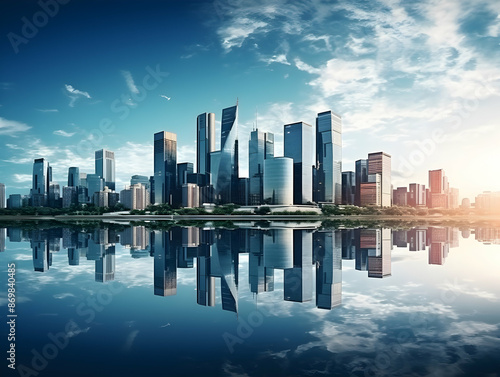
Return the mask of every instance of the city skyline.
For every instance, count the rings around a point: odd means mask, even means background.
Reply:
[[[29,22],[41,8],[37,3],[20,5],[10,1],[2,2],[3,68],[0,72],[0,181],[6,185],[7,195],[20,192],[27,194],[31,186],[32,162],[36,158],[63,162],[54,168],[54,180],[63,186],[69,166],[78,166],[82,172],[93,173],[93,151],[108,149],[116,152],[116,186],[120,189],[127,185],[131,175],[151,175],[153,143],[149,135],[164,130],[178,134],[178,162],[195,162],[196,118],[202,112],[214,112],[216,126],[220,126],[219,110],[239,99],[239,165],[243,176],[248,176],[248,136],[256,123],[260,131],[275,133],[275,155],[282,155],[283,137],[279,132],[283,125],[301,121],[312,124],[317,113],[330,109],[342,114],[343,138],[343,171],[354,171],[354,161],[374,150],[382,150],[393,156],[393,187],[427,181],[427,170],[443,168],[460,189],[460,196],[472,198],[484,191],[499,191],[500,177],[488,173],[486,161],[496,160],[495,142],[499,131],[493,121],[499,117],[495,103],[499,96],[500,70],[497,66],[499,34],[498,3],[480,0],[473,9],[463,2],[423,2],[415,5],[383,2],[367,5],[363,2],[341,2],[334,5],[311,1],[288,7],[284,1],[238,2],[221,0],[213,3],[151,2],[121,4],[120,17],[115,16],[115,6],[104,1],[97,6],[77,1],[59,5],[55,15],[30,38],[23,36],[24,16]],[[143,30],[139,36],[129,30],[130,23],[136,22],[139,11]],[[93,32],[80,34],[88,20],[92,20]],[[26,42],[13,43],[12,34],[25,38]],[[469,180],[472,174],[483,174],[485,179]],[[199,91],[200,84],[211,90]],[[216,134],[216,149],[221,138]]]

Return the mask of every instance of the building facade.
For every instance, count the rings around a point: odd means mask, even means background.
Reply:
[[[355,205],[356,182],[355,177],[355,172],[348,171],[346,172],[342,172],[342,204],[347,205]]]
[[[154,204],[160,204],[162,203],[173,204],[174,193],[176,186],[177,152],[177,139],[176,134],[164,131],[162,131],[154,134]]]
[[[284,157],[288,157],[293,160],[294,168],[293,186],[294,204],[306,204],[313,201],[313,192],[312,188],[313,182],[313,168],[315,165],[314,130],[312,126],[303,122],[288,124],[284,126]]]
[[[238,126],[238,105],[223,109],[222,113],[221,130],[221,147],[220,152],[216,166],[212,165],[213,169],[217,169],[217,175],[214,188],[215,194],[215,202],[221,204],[229,203],[233,202],[232,196],[236,196],[238,188],[238,177],[239,173],[238,154],[238,142],[237,138]],[[214,156],[213,151],[211,156]],[[214,174],[212,168],[211,172]]]
[[[371,174],[367,176],[369,181],[360,183],[360,206],[367,206],[371,205],[376,206],[381,206],[381,183],[382,179],[380,174]]]
[[[264,161],[264,174],[263,197],[263,201],[265,204],[278,205],[293,205],[293,186],[292,184],[294,176],[294,168],[293,159],[285,157],[276,157],[274,158],[269,158]]]
[[[120,192],[120,201],[125,208],[133,210],[142,210],[146,208],[150,203],[149,192],[143,184],[138,183],[127,187]]]
[[[95,151],[95,174],[99,176],[104,179],[104,185],[108,187],[111,190],[115,190],[115,153],[105,149]]]
[[[331,111],[327,111],[318,114],[316,121],[316,167],[314,183],[314,202],[324,202],[337,204],[341,204],[342,200],[342,127],[340,115],[336,114]]]
[[[31,195],[31,201],[32,206],[46,206],[48,201],[48,190],[50,183],[52,180],[52,172],[51,168],[49,164],[44,158],[34,159],[33,172]]]
[[[6,189],[4,184],[2,183],[0,183],[0,209],[6,208]]]
[[[368,160],[364,159],[360,159],[355,162],[355,179],[356,185],[355,196],[355,200],[354,204],[357,206],[361,206],[361,196],[360,192],[361,188],[360,184],[368,181]]]
[[[68,182],[67,186],[70,187],[76,187],[80,186],[81,182],[80,179],[80,175],[79,168],[77,167],[70,167],[68,170]]]
[[[263,198],[264,168],[264,162],[266,159],[274,157],[274,134],[270,133],[266,133],[255,129],[250,133],[249,148],[249,205],[258,205],[262,204]]]
[[[381,185],[380,200],[380,205],[383,207],[390,207],[391,205],[392,190],[391,181],[391,157],[389,154],[382,152],[375,153],[370,153],[368,156],[368,174],[380,174]]]
[[[393,190],[393,205],[398,206],[407,206],[408,204],[408,192],[407,187],[397,187],[399,188]]]
[[[196,167],[196,172],[200,174],[210,174],[210,153],[215,151],[215,113],[204,113],[197,116],[197,144]]]
[[[418,183],[413,183],[409,185],[408,199],[407,200],[409,206],[416,207],[424,207],[427,205],[426,198],[426,190],[425,185],[417,184]]]

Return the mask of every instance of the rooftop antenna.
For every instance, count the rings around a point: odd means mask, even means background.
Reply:
[[[257,131],[258,128],[258,108],[256,105],[255,118],[255,125]]]

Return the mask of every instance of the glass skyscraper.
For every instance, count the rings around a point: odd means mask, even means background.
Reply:
[[[368,182],[368,161],[365,159],[360,159],[355,162],[355,180],[356,186],[354,203],[357,207],[361,205],[361,198],[360,194],[361,190],[361,183]]]
[[[316,167],[314,185],[314,201],[341,204],[342,166],[342,145],[341,134],[342,130],[341,121],[341,117],[331,111],[326,111],[318,114],[316,120]]]
[[[277,157],[275,158],[269,158],[264,161],[264,172],[263,195],[263,202],[267,204],[278,205],[293,205],[293,185],[291,184],[293,181],[293,172],[294,166],[292,158],[282,157]]]
[[[210,173],[210,153],[215,151],[215,113],[204,113],[197,116],[197,149],[196,172],[199,174],[205,174]]]
[[[249,143],[249,205],[258,205],[262,204],[263,198],[264,174],[264,160],[274,157],[274,134],[270,133],[266,133],[256,129],[251,132]]]
[[[6,196],[5,185],[2,183],[0,183],[0,208],[6,208]]]
[[[34,159],[33,172],[32,187],[31,194],[32,206],[45,206],[47,203],[48,190],[50,183],[52,179],[52,172],[51,168],[49,164],[44,158]]]
[[[68,187],[76,187],[80,186],[80,175],[79,168],[77,167],[70,167],[68,171]]]
[[[154,203],[157,204],[165,203],[172,204],[176,182],[177,156],[176,134],[164,131],[162,131],[154,134]]]
[[[342,204],[347,205],[351,205],[355,204],[355,196],[356,186],[355,173],[351,171],[342,172]]]
[[[105,185],[104,183],[104,179],[100,176],[96,174],[88,174],[87,177],[88,196],[92,202],[94,194],[97,192],[103,191]]]
[[[391,181],[391,157],[389,154],[382,152],[375,153],[370,153],[368,156],[368,175],[377,174],[381,174],[381,188],[380,205],[383,207],[391,207],[391,196],[392,192]]]
[[[313,201],[313,171],[315,155],[314,146],[314,130],[312,126],[303,122],[288,124],[284,126],[284,156],[292,158],[294,165],[293,193],[294,197],[294,204],[306,204]]]
[[[99,176],[104,179],[104,185],[108,187],[111,190],[115,190],[115,157],[114,152],[104,149],[95,152],[95,174]]]
[[[218,166],[217,180],[215,186],[215,201],[222,204],[233,202],[232,197],[237,189],[238,185],[238,145],[237,136],[238,114],[238,105],[231,107],[222,110],[221,135],[221,147]]]

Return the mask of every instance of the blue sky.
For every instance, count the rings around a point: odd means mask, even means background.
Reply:
[[[50,1],[33,2],[6,0],[0,4],[0,182],[7,184],[7,193],[29,193],[33,158],[46,157],[53,167],[54,180],[65,185],[68,166],[79,166],[82,172],[93,173],[93,152],[104,147],[116,152],[117,188],[121,189],[133,174],[152,175],[152,134],[161,130],[178,133],[178,162],[195,161],[195,117],[204,111],[215,112],[218,126],[223,108],[239,103],[240,175],[247,174],[247,142],[253,125],[276,134],[278,155],[282,153],[282,125],[300,120],[314,125],[316,113],[330,109],[343,116],[343,170],[353,170],[354,161],[380,149],[392,155],[394,187],[414,182],[427,184],[427,170],[444,168],[453,187],[461,188],[461,196],[471,197],[484,190],[500,190],[500,175],[491,173],[491,164],[498,162],[500,74],[500,2],[491,0],[459,1],[304,1],[226,0],[204,1]],[[48,12],[43,10],[41,4],[50,4]]]

